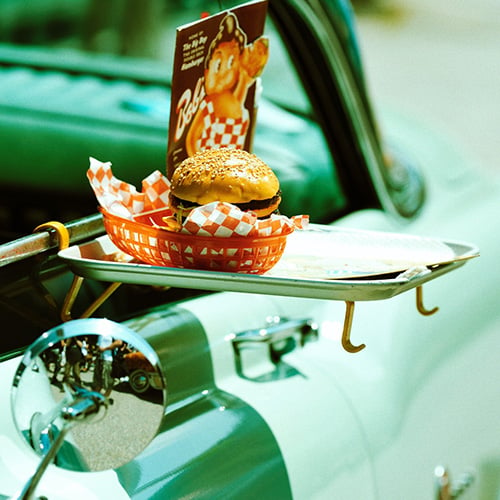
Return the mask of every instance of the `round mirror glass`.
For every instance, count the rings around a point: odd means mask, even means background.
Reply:
[[[54,459],[55,465],[75,471],[96,471],[119,467],[130,461],[146,447],[157,433],[165,412],[167,395],[166,386],[159,359],[153,348],[139,335],[123,325],[104,319],[91,318],[67,322],[45,333],[26,350],[14,378],[12,392],[12,405],[14,420],[19,431],[28,444],[41,456],[46,455],[58,436],[65,435],[58,440],[60,446]]]

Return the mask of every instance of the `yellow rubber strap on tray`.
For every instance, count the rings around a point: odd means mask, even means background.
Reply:
[[[50,229],[54,230],[57,234],[59,246],[59,251],[69,247],[70,238],[69,233],[66,227],[61,223],[57,221],[50,221],[37,226],[34,230],[34,232],[38,232],[43,230]]]

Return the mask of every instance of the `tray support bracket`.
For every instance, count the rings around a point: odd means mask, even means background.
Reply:
[[[84,280],[83,277],[75,275],[64,301],[61,311],[61,318],[64,323],[72,319],[72,315],[71,310],[82,285]],[[108,299],[121,284],[120,282],[115,282],[110,284],[98,298],[94,300],[86,310],[82,314],[79,318],[88,318]]]
[[[64,323],[72,319],[71,310],[85,278],[75,275],[64,301],[61,311],[60,316]],[[37,226],[34,230],[35,233],[43,230],[54,231],[57,237],[59,250],[68,248],[70,241],[70,237],[68,229],[61,223],[57,221],[50,221]],[[81,318],[87,318],[91,316],[112,294],[122,283],[116,282],[110,284],[98,298],[92,302],[88,308],[82,313]]]

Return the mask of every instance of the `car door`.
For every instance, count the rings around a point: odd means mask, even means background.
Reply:
[[[460,442],[460,429],[447,425],[450,407],[456,407],[456,389],[447,392],[447,380],[461,385],[460,376],[482,357],[484,374],[477,378],[494,380],[494,349],[488,350],[486,340],[494,336],[494,273],[491,261],[482,257],[480,267],[466,268],[426,288],[426,298],[442,307],[436,317],[415,319],[414,298],[410,293],[389,301],[361,304],[354,319],[354,340],[367,343],[367,349],[355,355],[343,352],[338,345],[344,312],[344,303],[229,293],[211,295],[179,305],[197,324],[205,365],[192,371],[206,375],[208,393],[196,385],[184,397],[182,384],[171,408],[172,427],[161,433],[151,451],[117,472],[120,483],[133,495],[146,497],[156,491],[174,491],[180,495],[191,489],[209,494],[219,491],[253,492],[264,484],[267,492],[304,498],[419,498],[432,492],[432,469],[450,449],[447,445]],[[315,206],[318,222],[336,221],[339,226],[407,232],[431,232],[436,236],[463,235],[494,256],[495,243],[477,223],[488,208],[494,208],[494,193],[464,177],[450,189],[446,181],[432,182],[427,198],[419,171],[397,158],[387,162],[366,95],[348,7],[342,2],[288,2],[271,2],[270,9],[277,29],[290,49],[290,60],[304,84],[305,111],[289,105],[276,110],[276,95],[262,108],[261,137],[254,146],[274,166],[287,159],[282,178],[304,172],[315,190],[311,195],[301,182],[289,191],[293,200],[302,199],[300,206]],[[235,356],[237,335],[261,329],[268,316],[294,320],[310,319],[320,326],[317,338],[300,345],[294,333],[291,343],[281,337],[272,350],[258,345]],[[428,160],[430,151],[439,151],[439,157],[428,163],[428,178],[444,164],[456,164],[456,160],[434,136],[420,132],[403,121],[394,124],[408,146]],[[138,331],[164,331],[170,312],[168,308],[128,320]],[[498,447],[493,441],[484,447],[484,436],[473,454],[473,463],[483,463],[488,476]],[[463,292],[463,279],[472,284],[477,272],[487,277],[484,296],[471,293],[467,301]],[[461,471],[468,449],[455,446],[452,457]],[[219,462],[234,460],[235,449],[241,462],[217,476]],[[179,378],[173,375],[172,384],[189,376],[193,360],[188,358]],[[268,455],[251,455],[255,434]],[[481,401],[471,387],[467,385],[466,401]],[[336,173],[323,191],[327,168]],[[467,306],[477,311],[478,316],[461,317]],[[427,434],[419,432],[419,423],[427,418]],[[178,443],[193,453],[179,457]],[[167,473],[163,467],[174,456],[177,461]],[[394,471],[404,471],[402,482],[394,481]],[[274,461],[274,468],[263,466],[255,473],[255,463],[268,465]],[[181,345],[181,333],[176,332],[174,345]],[[425,438],[433,442],[433,447],[420,446]],[[484,491],[494,492],[491,477]],[[430,401],[433,405],[432,419],[426,415]],[[480,428],[481,420],[476,420],[468,429]],[[417,455],[426,459],[424,464],[412,458]],[[479,197],[484,199],[481,207],[473,201]],[[271,471],[280,477],[273,484]],[[495,429],[492,416],[485,419]],[[467,443],[474,441],[474,434],[468,435]],[[473,336],[475,349],[470,349]]]

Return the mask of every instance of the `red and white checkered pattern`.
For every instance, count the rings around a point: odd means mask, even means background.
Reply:
[[[290,219],[284,216],[274,214],[265,219],[258,219],[254,213],[241,211],[237,206],[223,202],[215,202],[196,208],[190,212],[183,225],[181,232],[202,236],[231,237],[236,235],[250,237],[276,236],[292,232],[295,227],[303,229],[309,220],[308,216],[298,216]]]
[[[166,207],[169,203],[170,184],[167,178],[158,171],[155,171],[142,181],[142,192],[144,193],[145,201],[144,211],[149,211]]]
[[[205,98],[200,105],[200,110],[203,114],[203,124],[204,124],[202,136],[200,140],[199,149],[203,150],[225,148],[230,148],[243,149],[249,125],[248,111],[244,109],[244,115],[238,119],[223,117],[217,117],[215,114],[213,104],[209,98]]]
[[[205,236],[230,237],[234,235],[247,236],[250,234],[254,226],[256,217],[252,214],[243,212],[232,204],[220,202],[215,202],[201,206],[191,211],[183,225],[181,232]]]
[[[87,172],[87,177],[100,205],[111,213],[130,219],[135,215],[144,212],[164,207],[168,205],[168,196],[170,189],[170,185],[168,180],[160,171],[155,171],[142,181],[142,192],[138,192],[134,186],[118,179],[113,176],[110,162],[104,163],[90,157],[90,166]]]
[[[294,228],[304,228],[308,222],[308,216],[301,215],[290,218],[278,215],[273,215],[265,219],[259,219],[251,212],[244,212],[232,204],[221,202],[215,202],[193,209],[182,226],[181,232],[201,236],[228,237],[237,235],[247,237],[278,236],[292,232]],[[110,213],[131,220],[140,213],[168,207],[168,197],[170,189],[170,184],[167,178],[157,170],[142,181],[142,192],[138,193],[135,187],[117,179],[113,176],[110,162],[103,163],[91,158],[87,177],[101,206]]]

